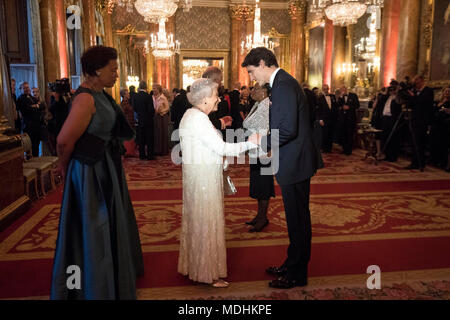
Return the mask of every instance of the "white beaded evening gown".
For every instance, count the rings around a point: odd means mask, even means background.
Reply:
[[[223,201],[223,156],[237,156],[248,149],[249,144],[244,142],[235,144],[224,143],[221,133],[214,128],[207,115],[198,109],[192,108],[187,110],[180,123],[180,139],[182,155],[183,191],[182,228],[180,238],[180,247],[178,263],[178,272],[197,282],[212,283],[220,278],[227,277],[224,206]]]

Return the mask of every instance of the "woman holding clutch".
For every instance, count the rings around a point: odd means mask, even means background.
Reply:
[[[181,121],[179,131],[182,156],[183,193],[182,228],[180,238],[180,247],[178,265],[178,272],[184,275],[188,275],[191,280],[209,284],[215,287],[227,287],[228,283],[221,278],[227,277],[224,206],[223,199],[223,156],[236,156],[252,148],[256,148],[257,135],[250,137],[249,141],[233,144],[224,142],[220,132],[215,129],[208,116],[211,112],[216,110],[220,100],[218,96],[218,84],[209,79],[199,79],[194,82],[188,95],[189,102],[194,106],[186,111]]]
[[[245,223],[252,226],[249,232],[260,232],[267,226],[269,222],[267,214],[270,198],[275,196],[273,174],[263,174],[262,170],[268,171],[271,165],[266,155],[257,154],[256,150],[249,151],[250,163],[250,197],[258,201],[258,211],[256,217],[252,220]],[[261,86],[257,83],[253,89],[252,94],[252,99],[256,102],[243,123],[244,128],[249,130],[254,133],[258,133],[262,135],[267,135],[269,128],[270,89],[268,84]],[[265,159],[260,162],[260,157]]]

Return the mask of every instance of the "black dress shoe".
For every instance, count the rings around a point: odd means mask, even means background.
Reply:
[[[307,284],[307,280],[305,279],[299,280],[295,280],[287,279],[289,278],[283,276],[277,279],[270,282],[269,281],[269,286],[273,288],[282,289],[289,289],[295,287],[300,287],[308,285]]]
[[[155,160],[157,159],[153,156],[149,156],[148,158],[147,156],[147,160]]]
[[[256,217],[250,221],[245,222],[245,224],[250,225],[255,225],[257,221],[257,218]]]
[[[412,164],[406,167],[403,168],[406,170],[420,169],[419,168],[419,166],[417,166]]]
[[[250,233],[257,232],[261,232],[269,223],[269,222],[266,218],[265,222],[261,223],[257,222],[249,231]]]
[[[266,273],[267,273],[271,275],[278,276],[282,276],[286,273],[287,269],[286,267],[270,267],[266,269]]]

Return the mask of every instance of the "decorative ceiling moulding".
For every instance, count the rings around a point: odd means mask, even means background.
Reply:
[[[223,0],[193,0],[193,7],[210,7],[227,8],[231,5],[240,5],[244,2],[241,0],[233,0],[229,1]],[[263,1],[259,4],[261,9],[277,9],[279,10],[284,9],[288,9],[288,1]],[[255,3],[255,0],[246,0],[246,4],[254,7]]]

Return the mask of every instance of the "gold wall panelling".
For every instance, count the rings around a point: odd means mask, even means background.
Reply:
[[[285,34],[279,33],[273,26],[267,34],[269,36],[269,40],[273,41],[275,44],[274,52],[277,58],[280,67],[290,73],[291,73],[290,49],[291,40],[289,34]]]

